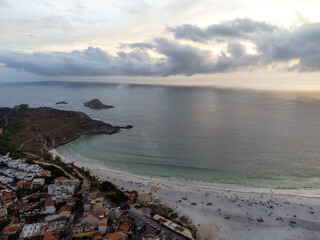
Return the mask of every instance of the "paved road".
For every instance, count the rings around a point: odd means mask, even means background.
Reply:
[[[38,161],[32,160],[36,163],[41,164],[49,166],[54,166],[61,170],[68,176],[73,179],[75,178],[71,175],[71,174],[66,171],[61,167],[58,165],[50,163],[40,162],[42,161]]]

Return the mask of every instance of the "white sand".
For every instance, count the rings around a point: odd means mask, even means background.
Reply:
[[[237,239],[246,240],[270,240],[281,239],[285,240],[306,239],[311,240],[320,238],[320,191],[312,191],[302,190],[288,191],[229,187],[208,186],[150,178],[107,169],[102,167],[96,167],[87,165],[80,162],[74,162],[75,165],[89,169],[92,173],[102,180],[107,180],[126,190],[137,190],[141,193],[147,193],[152,192],[153,197],[158,197],[162,203],[173,208],[177,212],[190,218],[198,229],[201,239],[220,239],[233,240]],[[71,160],[59,155],[65,162],[71,162]],[[262,218],[264,222],[258,222],[257,218]],[[56,150],[52,150],[53,155],[58,154]],[[297,222],[290,226],[290,221]],[[275,220],[280,217],[283,220]],[[196,203],[196,205],[191,205],[191,203]],[[212,205],[207,205],[207,203],[212,203]]]

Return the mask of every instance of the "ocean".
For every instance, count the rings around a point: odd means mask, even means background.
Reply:
[[[82,111],[94,118],[116,125],[134,125],[132,129],[124,130],[114,135],[104,135],[86,136],[56,149],[61,155],[88,164],[147,176],[209,184],[228,184],[261,188],[300,189],[319,189],[320,182],[320,92],[290,92],[260,91],[241,89],[228,89],[209,87],[186,87],[70,82],[34,82],[30,83],[0,83],[0,106],[11,106],[22,103],[28,103],[31,107],[46,106],[66,110]],[[115,105],[114,109],[94,110],[84,107],[83,103],[96,97],[106,104]],[[54,105],[63,99],[69,105]]]

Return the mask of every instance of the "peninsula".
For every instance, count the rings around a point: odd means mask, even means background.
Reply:
[[[89,109],[107,109],[115,107],[111,105],[106,105],[102,103],[99,99],[94,99],[92,100],[84,103],[83,102],[84,106],[91,108]]]
[[[60,110],[47,107],[29,108],[27,104],[24,104],[13,107],[15,108],[0,108],[0,126],[3,130],[3,133],[0,138],[0,153],[4,154],[15,149],[36,153],[40,153],[59,146],[76,139],[84,135],[95,134],[111,134],[118,133],[120,129],[125,127],[113,126],[107,123],[93,119],[81,112]]]

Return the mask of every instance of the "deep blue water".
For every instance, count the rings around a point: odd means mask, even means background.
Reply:
[[[320,97],[320,93],[275,92],[193,87],[175,87],[69,82],[43,82],[39,83],[22,83],[0,84],[0,105],[5,107],[27,102],[32,107],[41,106],[56,107],[60,109],[83,111],[93,118],[99,119],[115,125],[131,124],[135,128],[110,136],[102,135],[85,137],[58,149],[61,154],[83,162],[142,175],[185,179],[189,180],[272,188],[319,188],[320,184]],[[98,97],[104,103],[114,105],[116,108],[105,110],[92,110],[85,107],[81,103]],[[66,100],[70,105],[55,105],[56,101]]]

